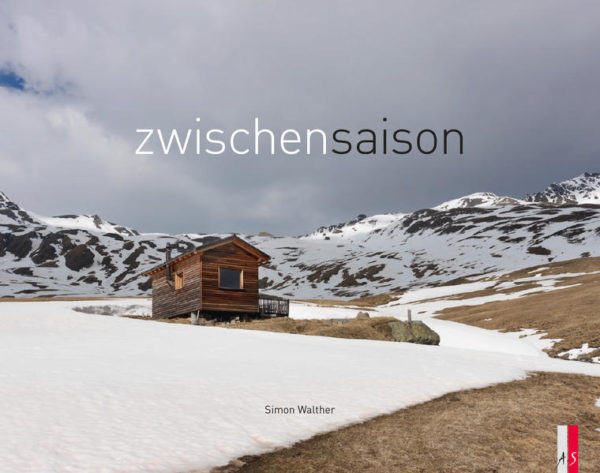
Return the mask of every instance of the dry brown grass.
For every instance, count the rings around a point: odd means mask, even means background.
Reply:
[[[493,286],[489,288],[476,291],[464,292],[452,295],[440,297],[418,300],[419,303],[431,302],[443,300],[463,300],[499,294],[508,294],[538,287],[540,286],[535,283],[518,283],[516,286],[503,289],[497,289]]]
[[[273,318],[234,323],[217,323],[216,326],[234,329],[255,330],[318,336],[325,336],[337,338],[378,340],[385,341],[394,341],[388,323],[397,319],[389,317],[376,317],[365,319],[347,319],[343,320],[315,319],[298,320],[285,317]],[[190,324],[190,318],[152,319],[139,316],[128,316],[132,318],[171,323]]]
[[[390,293],[373,295],[369,296],[365,296],[351,300],[350,302],[358,306],[374,306],[383,305],[391,302],[399,298],[404,292],[392,292]]]
[[[532,473],[555,471],[556,447],[556,426],[563,424],[579,424],[579,453],[581,473],[597,473],[600,469],[600,433],[594,430],[600,426],[600,409],[594,405],[600,393],[600,378],[575,375],[541,373],[524,380],[481,389],[452,393],[437,399],[356,425],[318,436],[285,449],[264,455],[242,458],[237,467],[227,467],[213,470],[217,472],[260,473],[471,473]]]
[[[376,317],[365,319],[349,319],[343,322],[323,319],[313,319],[299,320],[291,319],[286,317],[251,321],[232,324],[222,324],[228,328],[269,331],[296,334],[326,336],[336,338],[359,339],[382,340],[394,341],[388,323],[397,319],[389,317]]]
[[[359,307],[359,304],[351,300],[322,299],[299,299],[295,302],[314,304],[325,307]],[[373,307],[370,305],[366,307]]]
[[[600,271],[600,258],[596,257],[592,258],[590,257],[530,267],[515,271],[499,276],[480,277],[477,281],[494,281],[498,283],[513,282],[519,279],[530,278],[538,274],[546,276],[558,275],[568,273],[588,273],[596,271]],[[460,293],[453,296],[445,296],[441,298],[437,298],[419,301],[420,302],[428,302],[442,299],[449,300],[462,300],[498,294],[509,294],[534,288],[539,286],[535,281],[527,282],[517,282],[514,287],[499,289],[492,287],[478,291]],[[555,286],[562,286],[585,282],[587,276],[579,277],[568,277],[559,281]],[[465,278],[461,278],[450,282],[446,285],[466,284],[474,281]]]
[[[511,300],[491,302],[476,306],[462,306],[442,310],[438,318],[455,321],[488,329],[496,329],[504,331],[517,331],[523,328],[534,328],[547,333],[547,338],[563,339],[547,352],[555,357],[558,352],[580,347],[584,343],[600,348],[600,274],[590,274],[566,279],[559,285],[579,285],[553,291],[533,294]],[[590,357],[600,355],[600,351],[583,356]]]
[[[505,281],[532,276],[538,273],[549,276],[567,273],[591,272],[600,270],[600,257],[588,257],[537,265],[520,269],[506,274],[499,277],[492,275],[472,275],[475,276],[481,276],[477,279],[482,281],[489,280],[494,280]],[[457,285],[472,282],[472,277],[462,277],[450,281],[445,285]]]
[[[354,307],[359,308],[362,310],[367,310],[376,306],[386,304],[395,300],[403,294],[402,292],[390,292],[392,293],[379,294],[357,298],[349,300],[321,299],[302,299],[297,301],[300,302],[311,303],[326,307]]]
[[[548,276],[549,275],[555,275],[567,273],[587,273],[600,270],[600,257],[588,257],[540,265],[535,266],[512,272],[501,277],[504,278],[513,279],[526,277],[530,277],[538,273]]]

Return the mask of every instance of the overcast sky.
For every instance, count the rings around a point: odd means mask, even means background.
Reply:
[[[480,190],[519,196],[586,171],[598,171],[600,123],[600,3],[596,1],[434,1],[204,1],[105,1],[100,2],[7,0],[0,3],[0,189],[25,208],[44,214],[91,213],[145,231],[186,232],[271,232],[278,235],[307,233],[320,225],[348,220],[360,213],[408,212]],[[167,156],[136,157],[137,128],[194,128],[196,116],[206,128],[250,128],[255,116],[268,128],[356,129],[378,126],[385,115],[391,129],[458,128],[464,133],[464,155],[348,156]]]

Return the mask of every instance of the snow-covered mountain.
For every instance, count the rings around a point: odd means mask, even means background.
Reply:
[[[479,192],[445,202],[432,208],[435,210],[441,211],[459,208],[470,208],[474,207],[483,208],[487,208],[496,206],[515,205],[524,204],[525,201],[506,196],[497,196],[496,194],[487,192]]]
[[[545,202],[561,204],[570,203],[576,203],[583,204],[588,203],[600,205],[600,173],[585,173],[574,178],[552,184],[543,191],[525,196],[525,200],[531,202]]]
[[[261,286],[270,293],[301,298],[325,297],[348,298],[446,282],[457,278],[499,270],[509,270],[560,260],[589,256],[600,256],[600,206],[585,203],[600,190],[599,174],[586,174],[560,184],[561,189],[571,189],[567,203],[553,204],[542,200],[533,202],[485,193],[474,194],[409,214],[361,215],[349,222],[320,228],[311,234],[298,237],[274,237],[268,234],[240,235],[272,256],[272,261],[261,270]],[[166,245],[171,242],[182,253],[223,234],[141,234],[130,228],[110,223],[95,215],[44,217],[25,210],[0,192],[0,296],[65,295],[127,295],[148,294],[151,284],[139,274],[163,260]],[[581,204],[571,200],[581,198]]]

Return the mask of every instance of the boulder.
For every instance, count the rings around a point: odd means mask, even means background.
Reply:
[[[440,339],[439,335],[425,324],[420,321],[407,322],[401,321],[393,321],[388,323],[394,341],[414,343],[430,345],[439,345]]]
[[[367,312],[363,311],[359,311],[357,315],[356,314],[356,319],[360,320],[369,319],[370,317],[370,316]]]

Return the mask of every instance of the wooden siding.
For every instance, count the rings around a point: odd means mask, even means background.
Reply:
[[[174,263],[171,271],[173,278],[171,285],[167,284],[165,267],[152,274],[152,286],[153,292],[152,308],[153,318],[167,318],[188,314],[195,311],[220,312],[233,312],[258,314],[259,310],[258,293],[258,272],[259,260],[256,255],[251,254],[233,242],[210,249]],[[231,269],[237,269],[242,271],[243,288],[240,290],[219,288],[219,267]],[[175,290],[175,280],[177,274],[182,274],[183,287]]]
[[[197,310],[201,310],[201,286],[202,266],[199,254],[194,256],[174,265],[172,272],[173,276],[178,273],[183,273],[183,287],[180,289],[174,289],[175,282],[172,280],[172,288],[166,281],[165,268],[153,276],[152,285],[153,294],[152,305],[152,313],[154,318],[166,318],[189,313]]]
[[[203,254],[202,263],[202,310],[209,311],[219,311],[253,313],[258,313],[258,259],[232,242],[207,251]],[[243,270],[243,290],[220,289],[218,284],[219,276],[219,267]]]

